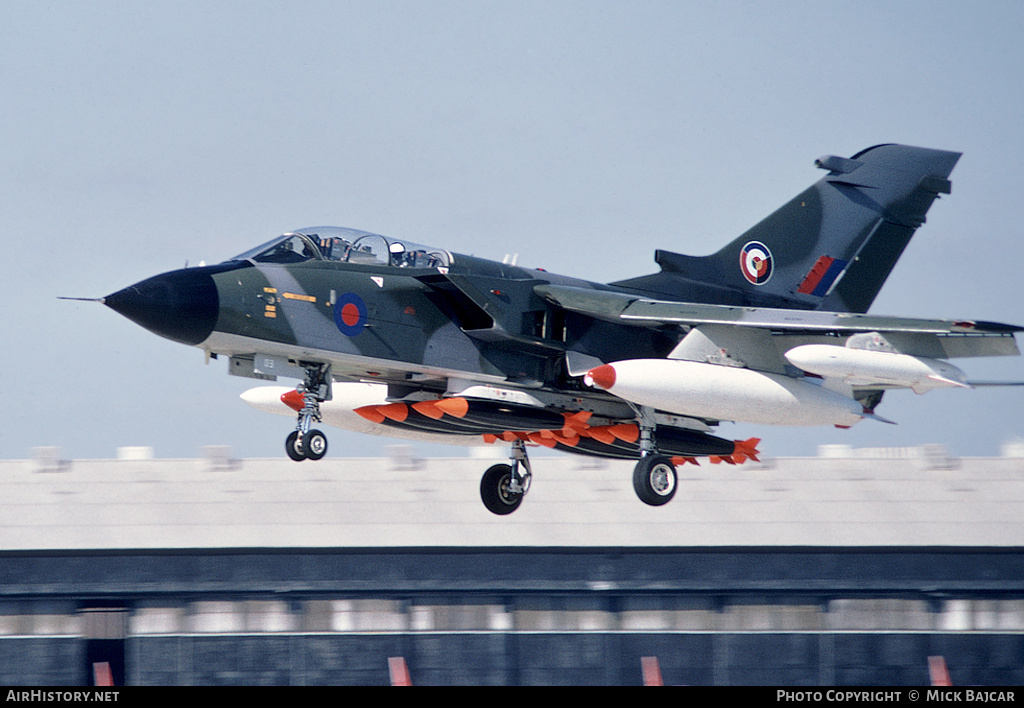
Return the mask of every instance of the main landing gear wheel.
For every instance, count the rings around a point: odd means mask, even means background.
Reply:
[[[635,492],[643,503],[653,506],[659,506],[668,503],[674,496],[677,485],[677,476],[675,467],[672,463],[670,458],[658,455],[645,455],[635,466],[633,478]]]
[[[481,481],[481,497],[486,509],[497,515],[508,515],[518,508],[529,489],[532,478],[532,471],[523,440],[517,439],[512,442],[509,456],[511,464],[499,464],[491,466],[485,473]]]
[[[525,491],[519,492],[512,491],[513,475],[513,468],[507,464],[498,464],[489,468],[482,477],[480,490],[482,501],[488,510],[497,515],[508,515],[517,509],[522,501]]]

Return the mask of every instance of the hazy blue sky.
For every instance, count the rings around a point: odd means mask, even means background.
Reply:
[[[287,230],[323,223],[350,226],[493,258],[518,252],[521,264],[605,282],[655,271],[655,248],[698,254],[713,252],[819,177],[811,162],[823,154],[847,155],[880,142],[900,142],[965,152],[953,175],[953,193],[936,204],[873,307],[872,313],[1024,322],[1024,249],[1020,212],[1024,182],[1024,4],[1007,2],[687,2],[514,1],[240,2],[1,1],[0,15],[0,228],[3,232],[4,345],[0,351],[0,457],[25,457],[33,446],[58,445],[68,457],[110,457],[119,445],[152,445],[160,457],[194,456],[204,444],[230,444],[237,456],[279,456],[292,422],[249,409],[237,396],[256,382],[227,376],[224,360],[204,365],[202,352],[155,337],[101,305],[58,301],[57,295],[103,296],[146,277],[191,263],[220,261]],[[1006,389],[889,394],[878,412],[899,422],[895,427],[867,421],[848,431],[722,425],[725,437],[760,436],[771,455],[813,454],[818,443],[864,446],[946,443],[955,454],[996,455],[1002,442],[1024,434],[1024,390]],[[391,441],[330,430],[331,455],[378,454]],[[1024,378],[1024,359],[958,361],[975,378]]]

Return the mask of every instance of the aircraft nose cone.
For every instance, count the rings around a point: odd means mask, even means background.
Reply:
[[[197,345],[206,339],[212,332],[216,323],[219,307],[218,291],[211,275],[205,268],[191,268],[164,273],[123,289],[104,298],[103,302],[112,309],[155,334],[189,345]]]

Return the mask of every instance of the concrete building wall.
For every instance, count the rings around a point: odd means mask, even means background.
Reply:
[[[334,635],[302,634],[267,635],[171,636],[132,638],[125,642],[128,685],[388,685],[388,658],[404,657],[415,685],[641,685],[641,657],[656,657],[666,685],[892,686],[929,684],[928,656],[944,656],[955,685],[1012,686],[1024,683],[1024,637],[1018,634],[895,633],[805,633],[453,633]],[[0,682],[9,685],[86,685],[90,682],[86,640],[79,638],[19,638],[0,638]]]

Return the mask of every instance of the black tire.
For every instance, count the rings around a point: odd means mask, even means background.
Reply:
[[[328,448],[328,442],[326,436],[319,430],[311,430],[303,437],[302,450],[306,458],[313,460],[319,460],[325,456]]]
[[[306,456],[300,448],[298,442],[298,431],[293,431],[287,438],[285,444],[285,449],[289,458],[297,462],[305,460]]]
[[[653,506],[660,506],[669,502],[674,496],[677,486],[677,476],[675,467],[667,456],[649,455],[642,458],[635,466],[633,480],[635,492],[643,503]]]
[[[489,468],[482,477],[480,490],[482,501],[488,510],[497,515],[507,515],[516,510],[522,502],[523,494],[510,492],[509,488],[512,478],[512,469],[510,465],[504,464],[498,464]]]

